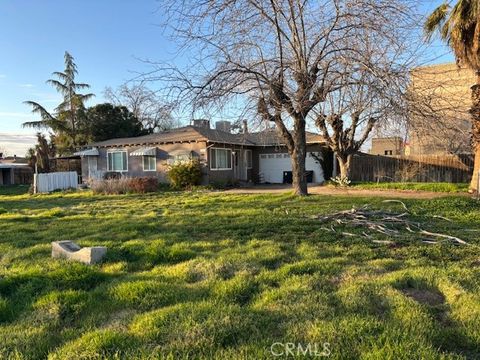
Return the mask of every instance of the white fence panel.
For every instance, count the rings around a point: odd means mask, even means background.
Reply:
[[[75,190],[78,186],[78,176],[76,172],[53,172],[55,173],[35,174],[34,177],[34,188],[36,193],[43,193],[50,192],[56,190],[62,190],[74,188]]]

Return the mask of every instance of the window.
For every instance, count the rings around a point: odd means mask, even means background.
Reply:
[[[146,171],[156,171],[156,157],[154,156],[143,156],[143,170]]]
[[[170,154],[168,158],[167,163],[170,165],[182,163],[187,163],[192,160],[197,159],[199,159],[198,154],[195,153],[191,151],[178,151]]]
[[[245,150],[245,161],[247,169],[251,169],[252,167],[252,150]]]
[[[117,171],[121,172],[124,171],[128,171],[127,151],[113,151],[107,153],[107,167],[108,171]]]
[[[385,150],[384,154],[385,152],[385,155],[393,155],[393,150]]]
[[[212,148],[210,151],[210,169],[215,170],[232,170],[232,159],[231,157],[232,153],[231,149]]]

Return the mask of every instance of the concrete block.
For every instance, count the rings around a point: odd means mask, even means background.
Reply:
[[[82,248],[74,242],[67,240],[60,241],[52,242],[52,258],[63,258],[67,259],[81,262],[87,264],[95,264],[100,262],[106,254],[107,248],[102,246],[90,247]]]

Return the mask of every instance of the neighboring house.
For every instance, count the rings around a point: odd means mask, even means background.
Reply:
[[[404,154],[404,143],[402,137],[387,137],[383,138],[372,138],[372,147],[370,151],[371,156],[372,155],[395,156],[399,156]]]
[[[196,158],[202,163],[203,183],[235,181],[269,183],[282,183],[291,181],[291,160],[275,129],[250,134],[245,127],[241,134],[230,133],[230,123],[223,121],[217,122],[216,129],[211,129],[209,120],[194,120],[193,125],[139,137],[113,139],[92,144],[87,148],[74,154],[82,157],[82,176],[84,180],[91,178],[100,178],[110,171],[131,177],[156,176],[163,182],[168,182],[167,173],[168,165],[185,159]],[[320,135],[307,132],[307,149],[306,168],[310,182],[321,183],[331,176],[332,154],[323,146]]]
[[[409,127],[408,131],[409,145],[408,154],[413,155],[431,155],[462,154],[471,153],[471,124],[469,110],[471,106],[471,86],[476,83],[476,78],[473,70],[459,67],[453,63],[420,67],[412,71],[410,91],[417,104],[409,118]]]
[[[33,177],[33,170],[28,164],[26,159],[15,156],[11,157],[3,157],[3,154],[0,154],[0,185],[8,185],[31,184]]]

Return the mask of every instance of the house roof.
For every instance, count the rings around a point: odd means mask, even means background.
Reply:
[[[138,137],[111,139],[91,144],[90,146],[98,147],[131,146],[137,146],[153,144],[188,142],[197,142],[201,141],[249,146],[265,146],[280,145],[284,143],[281,138],[275,130],[266,130],[261,132],[241,134],[233,134],[219,130],[201,127],[187,126]],[[318,134],[307,132],[307,143],[319,143],[323,142],[322,137]]]
[[[26,164],[28,163],[27,159],[23,157],[13,156],[10,156],[6,157],[0,158],[0,163],[6,164],[9,163],[13,163]]]

